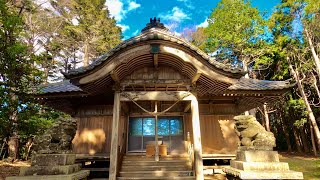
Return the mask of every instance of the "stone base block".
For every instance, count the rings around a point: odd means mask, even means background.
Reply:
[[[86,180],[90,173],[90,171],[88,170],[81,170],[81,171],[74,173],[66,175],[47,175],[37,176],[39,175],[31,176],[17,176],[7,177],[6,180]]]
[[[279,156],[277,151],[238,151],[237,154],[236,159],[237,161],[252,162],[279,162]]]
[[[39,166],[21,167],[20,170],[20,176],[39,175],[64,175],[71,174],[77,172],[81,170],[81,168],[80,164],[73,164],[73,165],[55,166]]]
[[[31,166],[36,166],[34,165],[41,166],[51,166],[66,165],[70,165],[74,164],[76,159],[76,155],[74,154],[37,154],[31,158]]]
[[[289,171],[289,167],[288,163],[284,162],[245,162],[241,161],[231,160],[230,164],[233,168],[246,171]]]
[[[266,179],[270,180],[275,179],[287,180],[291,180],[296,179],[294,180],[303,179],[303,175],[301,172],[291,171],[245,171],[237,169],[231,167],[229,168],[224,168],[223,170],[227,175],[228,179],[230,179],[237,180],[235,179],[250,180]]]

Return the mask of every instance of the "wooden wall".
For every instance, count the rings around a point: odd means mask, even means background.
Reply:
[[[108,154],[110,153],[111,140],[112,126],[112,119],[113,121],[112,112],[112,106],[96,106],[79,108],[77,114],[77,131],[75,136],[72,142],[73,144],[73,151],[78,154],[87,154],[91,155]],[[126,124],[127,120],[126,116],[121,116],[119,124],[119,143],[125,141],[123,135],[126,135]]]
[[[234,130],[234,123],[233,116],[229,115],[200,115],[200,119],[201,137],[203,154],[233,154],[237,151],[238,143],[239,139]],[[187,134],[187,132],[190,132],[191,139],[192,141],[192,126],[191,115],[184,115],[185,123],[185,137]]]

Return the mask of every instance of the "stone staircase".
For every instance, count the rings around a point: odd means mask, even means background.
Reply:
[[[173,179],[194,180],[195,178],[194,173],[191,168],[188,157],[174,157],[170,156],[166,157],[160,157],[160,161],[156,162],[154,161],[154,157],[136,156],[128,155],[123,157],[122,166],[119,175],[118,180],[130,180],[128,179],[135,180],[153,180],[157,179],[161,180],[166,179]]]

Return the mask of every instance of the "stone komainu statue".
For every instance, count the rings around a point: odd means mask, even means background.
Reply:
[[[234,117],[235,123],[235,129],[237,134],[240,138],[240,144],[241,142],[239,149],[242,150],[273,150],[273,147],[276,147],[275,138],[272,132],[270,132],[266,131],[264,127],[256,120],[256,118],[251,115],[239,115],[241,116],[236,116]]]
[[[56,153],[58,154],[63,153],[68,153],[72,152],[72,140],[75,136],[77,127],[76,120],[70,117],[59,117],[51,128],[45,131],[42,135],[35,137],[34,144],[34,151],[38,154],[51,154]]]

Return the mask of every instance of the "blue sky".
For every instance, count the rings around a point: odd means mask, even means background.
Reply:
[[[199,26],[205,26],[206,19],[211,13],[213,8],[218,4],[219,0],[106,0],[106,5],[107,5],[111,15],[116,19],[118,25],[122,28],[124,39],[127,39],[140,33],[141,29],[148,23],[150,17],[160,17],[161,20],[170,30],[179,34],[186,29],[194,29]],[[281,0],[252,0],[251,2],[253,6],[258,8],[261,12],[268,11],[266,12],[271,13],[273,9]]]

